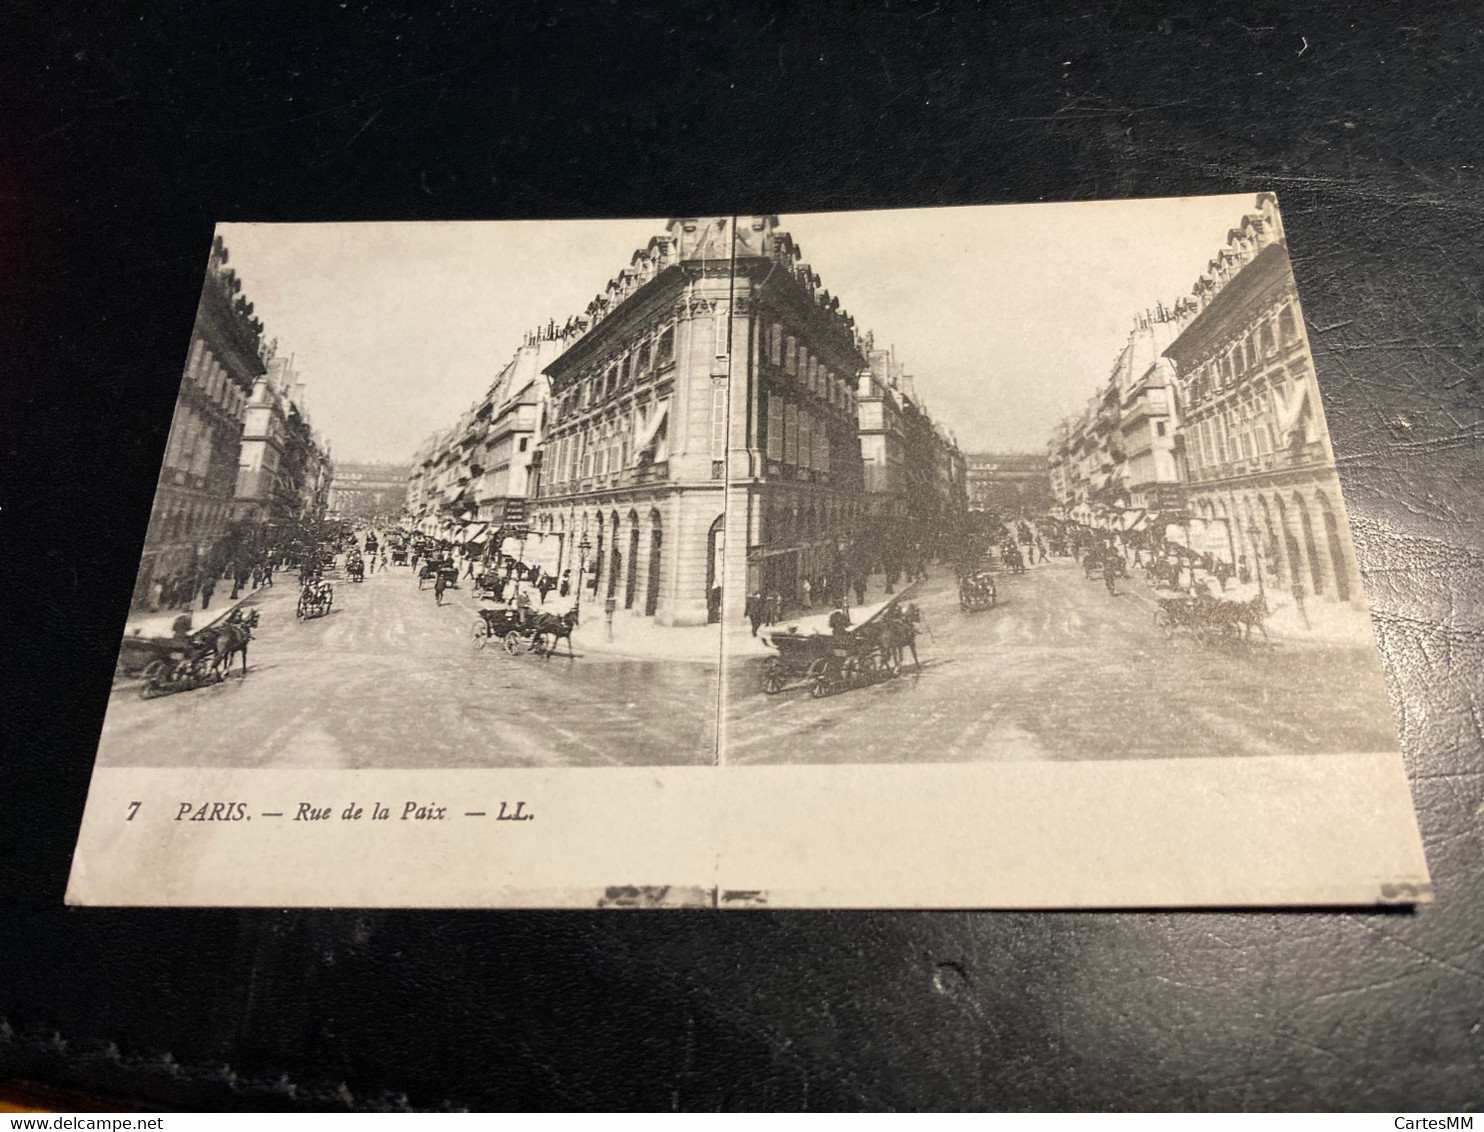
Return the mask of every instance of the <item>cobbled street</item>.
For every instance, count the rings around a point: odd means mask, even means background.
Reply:
[[[800,679],[775,696],[761,692],[762,661],[754,656],[729,665],[725,725],[727,760],[736,763],[948,761],[1123,758],[1379,751],[1397,747],[1384,684],[1373,647],[1338,647],[1295,641],[1199,643],[1183,632],[1168,640],[1153,624],[1154,598],[1141,577],[1120,580],[1116,597],[1066,557],[1031,566],[1024,575],[998,574],[998,604],[980,613],[961,612],[951,571],[939,565],[915,595],[928,627],[917,639],[922,672],[913,674],[909,660],[902,676],[815,700]]]

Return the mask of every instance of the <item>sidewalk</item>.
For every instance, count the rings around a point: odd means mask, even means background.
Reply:
[[[227,599],[232,589],[229,585],[222,585],[213,595],[211,606],[203,611],[198,597],[189,606],[155,612],[131,611],[125,623],[124,637],[172,637],[175,619],[187,615],[191,620],[189,631],[194,632],[214,624],[262,591],[244,588],[235,601]],[[282,584],[276,576],[275,582]]]

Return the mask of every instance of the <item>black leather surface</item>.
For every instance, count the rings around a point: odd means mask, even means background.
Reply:
[[[0,363],[3,367],[4,819],[0,834],[0,1074],[166,1106],[1093,1108],[1463,1108],[1484,1089],[1484,970],[1479,813],[1484,801],[1484,479],[1481,475],[1481,23],[1477,6],[1190,6],[953,8],[694,4],[665,13],[633,6],[431,4],[418,18],[357,0],[306,19],[296,4],[9,6],[0,26]],[[1267,912],[1120,914],[465,914],[64,910],[60,901],[213,221],[217,219],[462,218],[808,209],[1265,190],[1279,191],[1438,898],[1415,912]]]

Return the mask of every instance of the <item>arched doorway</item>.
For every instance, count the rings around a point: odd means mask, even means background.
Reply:
[[[1342,601],[1349,601],[1351,597],[1350,576],[1349,566],[1342,547],[1337,519],[1325,495],[1321,492],[1315,496],[1319,506],[1334,575],[1337,597]]]
[[[722,613],[722,601],[721,564],[718,560],[724,515],[719,515],[711,525],[707,536],[706,603],[708,623],[716,623],[720,621]]]
[[[651,516],[651,531],[645,611],[645,616],[652,616],[656,614],[660,590],[660,576],[662,537],[661,520],[658,511],[652,511]]]
[[[637,513],[631,511],[628,518],[629,526],[629,541],[624,606],[626,610],[633,608],[637,591],[640,535],[639,534]]]
[[[1298,517],[1304,544],[1304,549],[1308,560],[1310,577],[1312,581],[1313,591],[1316,595],[1324,592],[1323,570],[1308,509],[1301,496],[1297,492],[1292,496],[1294,509]]]
[[[1285,584],[1284,565],[1274,519],[1266,497],[1258,495],[1258,503],[1261,511],[1266,540],[1266,544],[1262,551],[1269,565],[1272,583],[1281,587]]]
[[[1298,540],[1294,535],[1287,509],[1280,495],[1274,495],[1274,503],[1288,569],[1287,571],[1291,588],[1296,592],[1302,587],[1303,577],[1302,556]]]

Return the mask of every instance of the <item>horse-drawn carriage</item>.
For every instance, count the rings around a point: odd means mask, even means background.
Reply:
[[[761,638],[779,654],[766,659],[761,674],[762,691],[775,695],[797,680],[806,684],[815,699],[896,676],[900,668],[903,650],[910,647],[916,662],[915,633],[920,616],[915,605],[904,610],[895,599],[873,608],[860,623],[848,626],[839,622],[842,612],[802,618],[785,626],[769,626]]]
[[[322,580],[312,580],[305,583],[301,588],[296,614],[299,619],[311,619],[327,615],[331,610],[333,603],[333,586],[329,582]]]
[[[1114,578],[1127,578],[1127,567],[1122,554],[1112,547],[1107,547],[1094,547],[1087,550],[1082,561],[1085,580],[1096,580],[1104,578],[1106,567],[1111,566]]]
[[[997,599],[996,585],[994,575],[987,570],[978,570],[963,577],[959,584],[959,599],[961,609],[968,612],[978,612],[993,607]]]
[[[1262,591],[1250,596],[1236,597],[1219,596],[1203,585],[1196,584],[1191,592],[1165,591],[1156,593],[1157,608],[1154,617],[1154,624],[1169,640],[1180,631],[1187,631],[1201,644],[1206,645],[1222,640],[1248,639],[1254,627],[1261,631],[1266,641],[1267,637],[1264,620],[1269,611]]]
[[[425,589],[425,585],[434,584],[440,572],[444,578],[446,585],[452,588],[458,587],[459,570],[450,557],[428,559],[419,567],[418,578],[418,586],[419,590]]]
[[[529,610],[524,620],[518,608],[501,606],[496,608],[478,610],[479,615],[471,627],[472,645],[478,651],[494,640],[499,640],[508,654],[517,655],[524,651],[541,656],[554,656],[559,645],[565,639],[568,653],[572,656],[571,635],[577,623],[576,613],[572,611],[559,615]]]
[[[348,580],[355,583],[363,583],[365,576],[365,567],[364,560],[358,552],[351,551],[347,556],[345,567],[345,575]]]
[[[405,566],[408,564],[408,548],[404,545],[397,545],[391,550],[390,559],[392,565]]]
[[[192,633],[180,629],[170,637],[127,636],[123,639],[118,666],[120,674],[140,676],[140,696],[146,699],[219,682],[225,678],[235,657],[241,655],[244,675],[247,668],[247,646],[252,637],[251,630],[258,624],[259,616],[255,609],[248,615],[238,608],[222,621]]]

